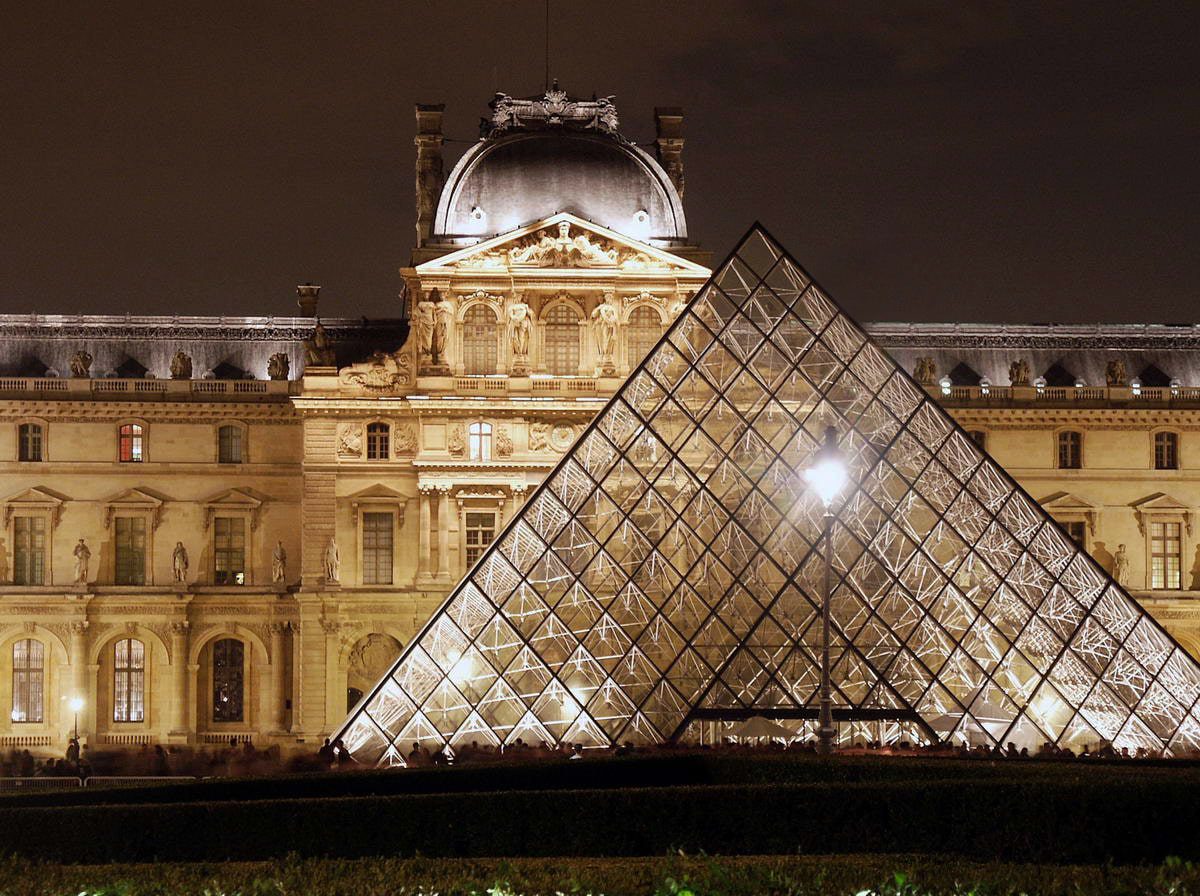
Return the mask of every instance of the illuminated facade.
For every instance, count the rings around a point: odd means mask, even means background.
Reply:
[[[702,738],[702,726],[754,714],[812,720],[816,715],[825,550],[832,556],[832,677],[842,736],[1034,746],[1046,741],[1074,748],[1109,740],[1119,748],[1180,752],[1200,749],[1200,667],[1155,621],[764,233],[756,227],[651,351],[349,720],[343,738],[361,762],[400,765],[408,745],[545,743],[596,746]],[[822,540],[825,506],[804,483],[829,427],[836,429],[849,471],[849,488],[832,506],[831,544]]]
[[[0,746],[59,752],[74,722],[68,700],[83,697],[79,728],[92,748],[138,747],[144,743],[219,744],[234,738],[311,751],[374,685],[709,276],[709,258],[689,237],[684,209],[682,113],[674,108],[655,109],[656,138],[649,152],[624,140],[611,101],[578,102],[555,90],[532,100],[496,97],[481,137],[454,165],[442,165],[441,106],[416,108],[416,239],[396,320],[321,319],[325,335],[314,336],[319,288],[299,286],[300,316],[288,318],[6,316],[0,319],[0,500],[5,508],[0,556]],[[1200,655],[1193,514],[1200,504],[1199,340],[1189,327],[1085,328],[880,324],[867,329],[948,411],[1193,653]],[[1028,367],[1027,385],[1009,386],[1008,367],[1019,359]],[[1108,361],[1121,361],[1130,373],[1105,384]]]

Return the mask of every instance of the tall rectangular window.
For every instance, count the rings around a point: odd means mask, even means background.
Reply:
[[[226,425],[220,427],[218,434],[219,450],[219,463],[225,463],[237,464],[243,462],[243,433],[240,426]]]
[[[1155,469],[1162,470],[1174,470],[1179,469],[1179,437],[1177,433],[1171,432],[1159,432],[1154,435],[1154,451]]]
[[[19,425],[18,432],[18,460],[22,462],[39,462],[43,460],[43,432],[42,425],[28,423]]]
[[[145,650],[143,641],[135,639],[123,639],[116,642],[114,650],[113,720],[117,722],[140,722],[144,720]]]
[[[466,564],[468,568],[477,562],[484,549],[494,539],[496,532],[496,516],[494,512],[484,512],[468,511],[466,515]]]
[[[477,422],[469,424],[468,437],[469,459],[477,461],[489,461],[491,457],[492,441],[492,427],[490,423]]]
[[[388,424],[375,422],[367,425],[367,460],[385,460],[389,458],[390,442],[390,428]]]
[[[14,642],[12,650],[12,696],[11,719],[14,723],[43,721],[44,663],[44,648],[40,641],[33,639],[24,639]]]
[[[123,463],[142,462],[144,458],[145,438],[144,428],[138,424],[126,424],[119,427],[119,443],[118,460]]]
[[[1081,469],[1081,458],[1082,433],[1075,431],[1064,431],[1057,434],[1057,442],[1058,453],[1057,460],[1057,466],[1061,469]]]
[[[392,584],[393,574],[393,514],[389,512],[369,512],[363,514],[362,525],[363,530],[362,571],[362,580],[364,584]]]
[[[144,585],[146,580],[146,517],[118,517],[114,520],[115,532],[115,585]]]
[[[229,637],[214,642],[212,649],[213,711],[213,722],[242,722],[244,718],[244,647],[241,641]]]
[[[15,516],[14,521],[13,581],[17,585],[45,585],[46,547],[46,518],[42,516]]]
[[[1181,586],[1181,565],[1182,556],[1181,523],[1175,522],[1151,522],[1151,589],[1179,590]]]
[[[547,371],[554,375],[574,376],[579,374],[580,351],[579,317],[571,307],[565,304],[560,304],[553,307],[546,316],[544,331],[544,360]]]
[[[245,560],[246,548],[245,519],[240,517],[215,517],[214,522],[214,585],[245,585]]]

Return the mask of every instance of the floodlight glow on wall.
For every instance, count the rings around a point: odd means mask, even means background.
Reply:
[[[837,432],[831,425],[824,430],[825,444],[817,453],[816,462],[803,474],[806,480],[821,500],[826,508],[830,507],[847,483],[848,473],[840,450],[837,445]]]

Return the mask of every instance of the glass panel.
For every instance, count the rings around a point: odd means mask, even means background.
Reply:
[[[145,650],[143,642],[135,639],[123,639],[115,643],[114,657],[113,720],[120,722],[142,722],[144,717]]]
[[[18,516],[14,518],[13,583],[20,585],[45,585],[46,537],[46,518],[42,516]]]
[[[127,424],[121,426],[119,430],[119,462],[142,462],[144,455],[144,435],[143,426],[136,424]]]
[[[464,316],[462,327],[464,372],[469,375],[484,375],[497,373],[498,360],[498,322],[495,314],[487,305],[475,304],[468,309]]]
[[[491,459],[492,440],[492,426],[488,423],[476,422],[469,425],[468,438],[469,454],[470,460],[487,461]]]
[[[213,705],[213,722],[244,722],[244,648],[242,642],[235,639],[221,639],[214,643],[212,649]]]
[[[547,315],[544,330],[545,336],[544,361],[547,372],[554,375],[573,376],[579,374],[580,356],[580,333],[579,318],[575,310],[569,305],[561,303],[551,308]]]
[[[44,647],[40,641],[32,639],[23,639],[14,643],[12,651],[13,660],[11,721],[15,723],[43,722],[44,656]]]
[[[242,585],[246,583],[246,520],[242,517],[216,517],[213,522],[214,530],[213,554],[214,558],[214,585]]]

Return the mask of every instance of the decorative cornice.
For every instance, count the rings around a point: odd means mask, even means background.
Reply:
[[[1064,325],[1057,324],[1031,325],[878,322],[863,325],[865,329],[881,346],[911,349],[932,348],[1100,350],[1128,351],[1174,349],[1200,349],[1200,324],[1174,325],[1158,324]]]

